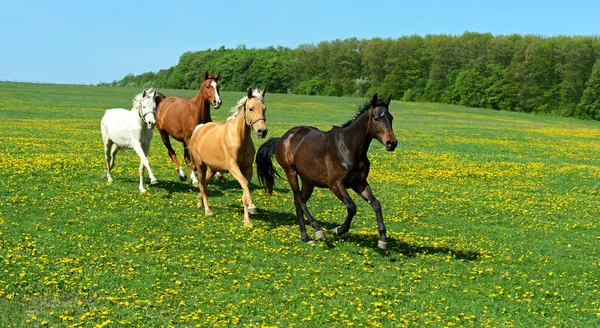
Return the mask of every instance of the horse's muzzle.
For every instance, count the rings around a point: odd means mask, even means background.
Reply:
[[[219,109],[222,103],[221,101],[216,101],[215,99],[212,104],[215,109]]]
[[[385,147],[387,151],[394,151],[397,146],[397,140],[391,141],[393,140],[389,140],[385,142]]]
[[[263,129],[265,130],[260,129],[256,131],[257,137],[260,139],[265,138],[268,132],[268,129]]]

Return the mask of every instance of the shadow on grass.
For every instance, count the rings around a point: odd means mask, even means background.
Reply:
[[[447,254],[458,260],[469,261],[476,261],[480,258],[481,254],[477,252],[458,250],[447,247],[428,246],[414,245],[388,237],[388,250],[378,249],[377,244],[379,240],[379,234],[375,231],[369,235],[361,234],[353,235],[351,229],[348,233],[340,237],[344,240],[357,244],[363,247],[372,248],[376,249],[382,256],[390,256],[391,263],[401,260],[391,256],[395,254],[401,254],[408,257],[414,257],[418,254]]]
[[[372,234],[354,234],[352,230],[342,236],[334,236],[331,231],[343,223],[319,222],[326,234],[326,238],[318,242],[323,243],[329,248],[335,248],[333,241],[338,239],[355,244],[362,247],[374,249],[383,256],[389,256],[392,263],[401,260],[392,256],[395,254],[401,254],[408,257],[414,257],[418,254],[447,254],[458,260],[469,261],[476,261],[480,258],[481,254],[477,252],[468,251],[453,249],[448,247],[426,246],[414,245],[388,237],[388,250],[382,250],[377,247],[379,239],[379,235],[375,229]],[[298,226],[297,219],[295,212],[290,211],[284,212],[275,211],[258,208],[258,214],[250,216],[251,221],[260,221],[267,225],[269,229],[273,229],[279,226]],[[227,206],[229,210],[243,216],[243,210],[240,202],[239,206],[231,204]],[[314,239],[314,230],[305,218],[307,233]],[[299,229],[298,230],[298,242],[301,243]]]
[[[199,192],[198,186],[193,186],[189,178],[185,181],[173,180],[159,180],[159,184],[147,186],[150,188],[160,188],[170,193]],[[227,177],[219,180],[212,179],[208,186],[209,190],[209,196],[219,196],[223,195],[223,191],[232,190],[239,190],[240,194],[243,192],[238,181],[233,178]],[[249,186],[251,193],[256,190],[261,190],[262,187],[251,182]],[[275,188],[275,190],[282,193],[288,190],[284,188]],[[139,180],[133,180],[132,178],[131,182],[136,182]]]
[[[423,246],[417,246],[404,242],[400,242],[395,245],[395,249],[397,249],[402,254],[409,257],[413,257],[417,254],[448,254],[457,259],[471,262],[472,261],[477,261],[481,255],[480,253],[471,251],[458,250],[447,247]],[[396,260],[392,259],[392,263]]]

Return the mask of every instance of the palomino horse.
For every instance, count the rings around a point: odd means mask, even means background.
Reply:
[[[257,214],[256,208],[253,204],[248,185],[253,173],[253,163],[255,151],[251,136],[251,130],[254,130],[258,138],[264,138],[267,134],[264,99],[266,89],[259,93],[248,88],[247,95],[239,101],[232,111],[233,116],[224,123],[213,122],[197,126],[192,136],[190,146],[194,168],[198,170],[200,179],[198,207],[205,206],[205,214],[209,216],[213,215],[207,203],[207,186],[214,172],[229,173],[238,180],[243,190],[244,225],[252,226],[248,213]]]
[[[188,99],[183,97],[175,96],[168,97],[161,100],[157,111],[156,126],[161,135],[162,140],[168,151],[169,156],[175,164],[177,172],[181,181],[185,181],[187,178],[179,162],[170,142],[170,136],[183,143],[184,149],[184,158],[189,170],[193,185],[197,185],[198,181],[193,171],[190,167],[190,161],[188,147],[194,129],[198,124],[211,122],[210,105],[217,109],[221,106],[222,102],[219,94],[219,86],[217,82],[220,76],[220,72],[215,76],[205,71],[204,80],[196,96]]]
[[[150,144],[153,134],[152,129],[156,123],[155,118],[156,104],[155,99],[156,95],[156,91],[147,92],[145,91],[135,96],[133,100],[133,108],[130,110],[120,108],[110,109],[105,112],[101,122],[101,127],[107,170],[107,175],[108,183],[112,183],[111,169],[113,168],[117,151],[125,148],[134,149],[137,154],[140,158],[139,177],[139,190],[142,192],[147,192],[143,185],[143,177],[144,167],[148,170],[149,175],[151,179],[151,184],[158,183],[149,165],[148,156]]]
[[[347,206],[347,217],[343,224],[332,231],[336,235],[341,235],[349,231],[352,219],[356,213],[356,206],[346,189],[351,188],[370,204],[375,211],[380,237],[378,248],[387,249],[386,229],[383,221],[380,203],[373,195],[367,180],[370,164],[367,154],[372,138],[376,139],[385,146],[386,150],[393,151],[398,144],[392,129],[393,118],[388,109],[391,97],[382,102],[375,96],[361,107],[355,117],[341,127],[333,127],[329,132],[323,132],[313,127],[302,126],[292,128],[280,138],[271,138],[259,148],[256,158],[257,171],[260,182],[271,195],[276,174],[271,158],[274,153],[277,160],[284,170],[294,195],[294,200],[302,241],[309,243],[315,243],[306,233],[303,215],[307,216],[318,238],[324,238],[324,233],[316,220],[308,211],[306,204],[312,194],[314,187],[328,188]],[[302,183],[301,190],[298,181],[299,175]]]

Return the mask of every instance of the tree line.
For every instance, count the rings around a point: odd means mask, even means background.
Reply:
[[[596,36],[557,36],[521,35],[495,36],[489,33],[467,32],[459,36],[451,35],[404,36],[396,39],[361,39],[353,38],[300,45],[294,49],[279,46],[256,49],[239,46],[234,49],[219,48],[183,53],[178,64],[167,69],[135,75],[131,74],[118,81],[100,85],[186,89],[197,89],[202,82],[204,71],[221,72],[220,87],[227,91],[242,91],[250,87],[267,87],[270,92],[339,96],[365,96],[376,92],[407,101],[436,102],[511,111],[539,113],[600,120],[600,39]]]

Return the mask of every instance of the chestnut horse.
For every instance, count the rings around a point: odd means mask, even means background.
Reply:
[[[232,116],[225,123],[215,122],[197,125],[193,133],[190,145],[193,163],[192,167],[199,170],[198,174],[200,179],[198,207],[205,206],[205,214],[209,216],[214,215],[208,206],[207,195],[207,185],[215,172],[225,173],[229,172],[240,184],[243,190],[244,225],[252,226],[248,214],[257,214],[256,208],[253,204],[248,185],[252,178],[255,149],[250,133],[253,129],[258,138],[264,138],[267,134],[264,99],[266,89],[259,93],[248,88],[247,95],[241,99],[232,110]]]
[[[197,185],[198,181],[193,171],[190,167],[190,160],[188,148],[191,137],[195,127],[199,124],[211,122],[210,108],[211,104],[217,110],[222,104],[219,92],[219,86],[217,82],[220,76],[220,72],[215,76],[206,71],[204,76],[204,80],[195,97],[187,98],[176,96],[167,97],[158,101],[158,106],[156,120],[156,127],[160,134],[163,142],[167,149],[170,157],[175,164],[177,172],[181,181],[185,181],[187,177],[180,164],[170,142],[170,136],[183,143],[184,151],[184,159],[188,167],[193,185]]]
[[[376,139],[385,146],[386,150],[393,151],[398,143],[392,129],[392,116],[389,111],[391,96],[384,101],[379,101],[376,94],[360,108],[355,117],[341,127],[334,127],[329,131],[323,132],[313,127],[301,126],[292,128],[280,138],[271,138],[259,148],[256,158],[258,179],[270,195],[274,186],[274,178],[276,174],[271,158],[274,153],[277,161],[284,170],[294,195],[294,201],[302,240],[310,244],[315,243],[306,233],[303,215],[307,216],[318,238],[324,238],[324,233],[318,222],[308,211],[306,204],[312,194],[314,187],[328,188],[347,206],[347,217],[343,224],[332,231],[336,235],[341,235],[349,231],[352,219],[356,213],[356,206],[346,189],[351,188],[370,204],[375,212],[380,236],[377,247],[387,249],[386,229],[383,220],[380,203],[374,196],[367,181],[370,165],[367,154],[372,139]],[[298,181],[299,175],[302,183],[301,190]]]

